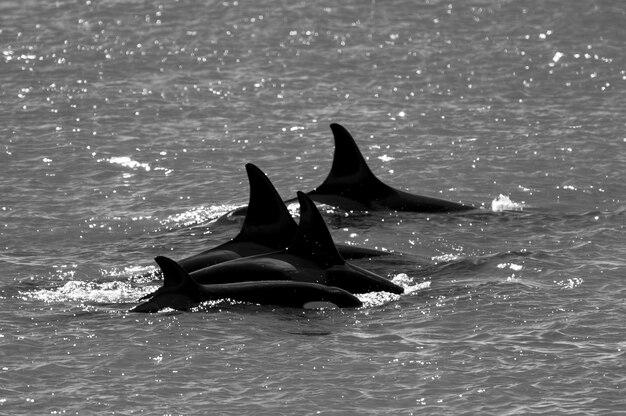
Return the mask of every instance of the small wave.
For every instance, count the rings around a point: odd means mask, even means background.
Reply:
[[[138,283],[137,278],[138,279],[144,276],[148,276],[155,275],[158,270],[156,266],[133,265],[120,268],[102,269],[101,272],[103,277],[107,278],[118,279],[126,277],[132,276],[134,283]],[[140,283],[144,283],[146,282],[138,282]]]
[[[523,201],[520,203],[512,201],[509,196],[501,194],[491,202],[491,209],[493,212],[512,211],[522,211],[526,204]]]
[[[172,173],[172,170],[167,168],[158,166],[153,168],[149,163],[143,163],[135,160],[127,156],[117,156],[104,159],[98,159],[97,161],[98,163],[107,162],[111,164],[117,165],[134,170],[143,170],[147,172],[154,171],[163,171],[167,177]]]
[[[455,279],[470,278],[480,270],[490,269],[494,267],[500,270],[508,271],[509,270],[513,272],[512,277],[516,277],[515,273],[519,273],[525,268],[522,258],[529,257],[533,253],[526,251],[506,251],[477,256],[451,256],[448,258],[441,258],[432,265],[425,268],[423,271],[433,278],[439,279],[445,276],[455,277]]]
[[[215,205],[208,207],[201,206],[178,214],[171,215],[160,221],[163,226],[167,225],[171,226],[173,224],[186,227],[216,220],[220,218],[235,208],[237,206],[229,205]]]
[[[459,254],[455,254],[450,253],[431,257],[431,259],[435,264],[446,263],[450,263],[450,262],[458,260],[462,258]]]

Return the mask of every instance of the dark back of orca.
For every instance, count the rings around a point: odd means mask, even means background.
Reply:
[[[273,305],[303,308],[307,303],[318,302],[328,302],[340,307],[358,307],[362,305],[361,301],[354,295],[340,288],[313,283],[290,281],[260,281],[258,282],[243,282],[228,284],[202,286],[202,295],[207,300],[228,299],[265,305]]]
[[[232,259],[260,254],[284,249],[292,242],[298,227],[269,178],[255,165],[249,163],[245,166],[247,172],[250,190],[249,203],[245,218],[240,231],[232,240],[200,253],[180,260],[179,263],[190,273],[194,271]]]
[[[201,302],[206,301],[224,299],[267,305],[275,305],[293,307],[304,307],[308,304],[322,302],[330,303],[339,307],[358,307],[362,305],[361,301],[355,296],[343,289],[312,283],[283,280],[247,281],[223,284],[199,285],[177,262],[165,257],[156,257],[156,261],[164,273],[164,285],[149,297],[149,300],[131,309],[132,312],[138,312],[153,313],[165,308],[170,308],[178,310],[187,310]]]
[[[383,277],[349,264],[344,260],[336,248],[326,225],[313,201],[305,193],[297,192],[302,210],[297,234],[291,245],[285,250],[233,260],[195,271],[191,275],[194,280],[203,285],[233,283],[245,281],[286,280],[321,284],[338,287],[353,293],[365,293],[375,291],[385,291],[395,293],[402,293],[404,289]]]

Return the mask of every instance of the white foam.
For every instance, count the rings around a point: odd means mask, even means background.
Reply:
[[[65,302],[78,303],[88,302],[91,303],[126,303],[135,302],[141,297],[157,289],[157,287],[146,287],[138,288],[133,286],[128,282],[115,281],[100,283],[80,281],[67,281],[64,285],[54,288],[19,292],[23,296],[48,303],[61,303]]]
[[[145,171],[149,171],[152,169],[148,163],[142,163],[132,159],[127,156],[123,156],[119,157],[112,157],[108,159],[101,159],[97,161],[100,162],[106,161],[112,164],[116,164],[135,170],[140,169],[144,169]]]
[[[431,257],[432,261],[434,261],[436,264],[443,263],[451,262],[459,259],[461,256],[457,254],[447,253],[449,254],[445,254]]]
[[[555,283],[559,286],[564,289],[573,289],[581,285],[584,281],[582,278],[576,277],[575,278],[571,278],[560,281],[555,281]]]
[[[379,306],[399,300],[402,296],[411,294],[420,290],[424,290],[430,287],[430,281],[419,283],[415,283],[413,279],[403,272],[393,277],[392,282],[404,288],[404,293],[401,295],[395,294],[388,292],[373,292],[356,295],[363,304],[363,307],[368,308]]]
[[[524,266],[513,263],[501,263],[497,265],[497,268],[502,269],[508,268],[515,271],[519,271],[523,269],[523,267]]]
[[[499,212],[507,210],[510,211],[519,211],[523,210],[524,206],[524,202],[523,201],[520,203],[512,201],[509,196],[501,194],[491,202],[491,210],[495,212]]]
[[[364,308],[369,308],[378,306],[395,301],[397,301],[400,297],[400,295],[395,294],[388,292],[370,292],[368,293],[360,294],[356,295],[362,303]]]

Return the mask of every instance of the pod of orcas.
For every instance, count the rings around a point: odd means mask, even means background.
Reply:
[[[163,276],[163,285],[154,292],[143,297],[144,302],[133,308],[133,312],[157,312],[163,309],[188,310],[205,301],[224,299],[257,304],[304,308],[325,306],[346,307],[358,307],[363,304],[355,294],[383,291],[401,295],[405,290],[386,278],[349,263],[348,260],[389,255],[389,252],[340,244],[335,244],[315,202],[349,210],[378,211],[404,211],[434,213],[447,213],[473,210],[473,206],[409,193],[390,187],[378,179],[371,171],[349,132],[338,124],[330,124],[336,145],[331,171],[320,186],[309,192],[297,192],[296,198],[284,202],[267,176],[251,162],[245,165],[249,181],[250,193],[248,205],[230,212],[229,217],[245,215],[240,232],[230,241],[178,261],[161,256],[155,258]],[[297,224],[285,205],[295,201],[300,204],[300,220]]]

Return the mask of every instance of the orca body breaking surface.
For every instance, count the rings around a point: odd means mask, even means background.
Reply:
[[[195,271],[190,275],[201,284],[231,283],[242,280],[293,280],[315,283],[338,287],[353,293],[362,293],[384,291],[399,294],[403,293],[403,288],[385,278],[361,268],[347,263],[338,250],[322,217],[314,203],[305,193],[297,192],[300,205],[300,223],[294,240],[286,249],[278,251],[233,260]],[[276,274],[283,277],[277,279]]]
[[[380,291],[402,294],[404,289],[385,278],[347,263],[338,251],[320,214],[312,200],[305,193],[297,192],[300,205],[300,221],[295,238],[286,249],[275,252],[245,257],[224,262],[189,273],[174,261],[158,257],[157,261],[164,274],[164,285],[153,293],[143,298],[149,300],[133,309],[138,312],[151,312],[166,307],[183,310],[202,301],[226,298],[255,303],[291,306],[314,302],[328,302],[337,305],[357,306],[352,294]],[[291,299],[282,298],[290,294],[295,298]]]
[[[334,123],[330,125],[334,139],[335,147],[331,170],[322,184],[307,193],[315,202],[328,205],[348,211],[402,211],[428,213],[450,213],[466,211],[476,209],[472,206],[432,197],[414,194],[394,188],[384,183],[373,174],[350,133],[341,125]],[[228,216],[236,216],[245,215],[248,208],[244,206],[229,212]],[[286,204],[295,202],[296,198],[285,201]]]
[[[248,177],[250,189],[249,204],[243,224],[239,234],[229,241],[213,248],[183,259],[178,262],[188,273],[229,260],[281,250],[289,246],[295,237],[298,227],[280,196],[267,176],[255,165],[249,163],[245,165]],[[365,248],[338,244],[337,248],[345,259],[355,259],[386,255],[391,253]]]
[[[186,271],[190,272],[233,259],[270,252],[283,249],[291,243],[296,233],[298,226],[290,214],[287,208],[269,179],[258,167],[250,163],[245,166],[249,182],[250,193],[248,208],[241,230],[234,238],[227,242],[192,256],[183,259],[178,262]]]
[[[413,194],[393,188],[384,183],[373,174],[350,133],[341,125],[334,123],[330,126],[334,137],[335,149],[331,170],[324,182],[312,191],[307,193],[314,201],[350,210],[379,211],[379,210],[406,211],[430,213],[449,213],[470,210],[475,207],[431,197]]]
[[[164,286],[147,301],[133,308],[131,312],[155,313],[164,308],[170,308],[183,311],[188,310],[202,302],[207,301],[224,299],[266,305],[272,305],[303,308],[310,304],[331,304],[341,308],[362,306],[361,301],[355,296],[344,290],[319,284],[288,281],[266,281],[252,282],[246,281],[234,283],[203,285],[199,284],[176,262],[165,257],[157,257],[156,260],[164,273]]]

